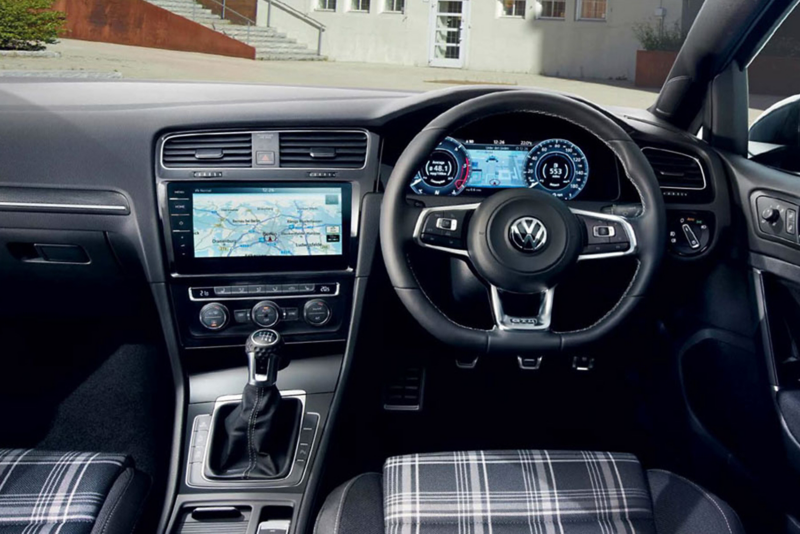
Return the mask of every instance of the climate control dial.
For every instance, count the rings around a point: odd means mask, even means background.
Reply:
[[[227,325],[229,318],[229,313],[227,307],[219,303],[209,303],[202,307],[200,311],[199,318],[202,325],[209,330],[220,330]]]
[[[252,318],[255,323],[262,327],[268,328],[277,324],[281,317],[281,308],[274,302],[265,300],[256,304],[252,310]]]
[[[332,312],[326,301],[319,299],[314,299],[305,304],[303,312],[305,321],[312,326],[319,327],[323,326],[329,322],[332,316]]]

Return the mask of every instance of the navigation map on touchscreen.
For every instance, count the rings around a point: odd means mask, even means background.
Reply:
[[[317,256],[342,254],[342,191],[335,188],[260,188],[252,192],[195,192],[193,196],[193,213],[194,257],[201,258],[264,256]]]

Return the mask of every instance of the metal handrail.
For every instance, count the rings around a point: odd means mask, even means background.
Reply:
[[[267,16],[267,27],[271,27],[271,17],[273,4],[278,8],[316,29],[318,32],[317,55],[321,56],[322,40],[322,34],[327,29],[325,25],[301,11],[285,3],[281,0],[267,0],[268,7]]]
[[[267,18],[267,27],[271,27],[271,13],[273,4],[280,9],[316,29],[318,32],[317,55],[321,55],[322,39],[322,33],[326,30],[326,26],[306,14],[287,4],[280,0],[267,0],[268,7]],[[217,5],[221,7],[221,18],[226,20],[226,13],[232,13],[244,21],[247,27],[246,44],[250,45],[250,28],[258,24],[254,21],[227,6],[227,0],[203,0]],[[194,1],[192,11],[192,18],[194,21],[198,3]]]
[[[243,20],[247,28],[245,43],[249,45],[250,43],[250,30],[251,26],[256,26],[256,22],[251,19],[232,9],[227,6],[227,0],[217,1],[219,0],[203,0],[217,5],[221,7],[221,17],[224,21],[226,18],[226,14],[231,13]],[[195,20],[196,10],[198,5],[198,1],[194,1],[192,9],[192,20]]]

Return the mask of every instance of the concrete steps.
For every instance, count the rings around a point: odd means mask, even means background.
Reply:
[[[249,26],[234,23],[217,15],[194,0],[146,0],[150,3],[167,10],[175,14],[194,21],[237,40],[253,46],[256,50],[256,59],[268,61],[317,61],[327,59],[304,45],[273,28],[258,26]]]

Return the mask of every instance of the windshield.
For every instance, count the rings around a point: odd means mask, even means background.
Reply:
[[[541,88],[577,94],[601,105],[646,108],[652,105],[697,14],[703,0],[0,0],[0,76],[94,79],[132,79],[234,82],[423,91],[470,84]]]

